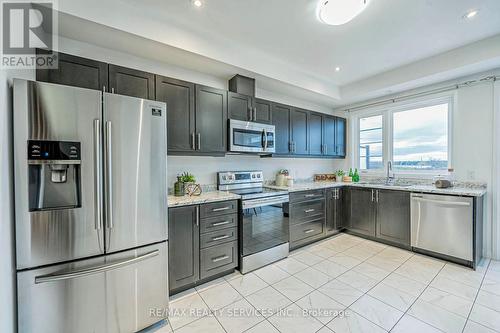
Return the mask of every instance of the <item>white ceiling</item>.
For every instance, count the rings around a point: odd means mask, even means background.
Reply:
[[[500,30],[500,0],[372,0],[366,11],[350,22],[341,26],[330,26],[320,23],[315,16],[317,0],[204,0],[203,8],[195,8],[189,0],[86,0],[65,0],[59,2],[59,8],[63,12],[183,50],[204,58],[246,70],[250,73],[300,87],[313,93],[322,95],[333,104],[342,104],[391,90],[398,86],[411,87],[407,78],[409,70],[433,69],[423,76],[409,75],[417,84],[428,83],[424,78],[430,76],[448,79],[458,75],[470,74],[470,70],[482,70],[500,66],[500,50],[498,46]],[[461,15],[473,8],[480,8],[479,15],[472,20],[463,20]],[[357,84],[363,84],[367,95],[356,95]],[[477,52],[464,46],[484,39],[477,47]],[[453,59],[462,58],[456,65],[443,56],[447,52]],[[379,80],[387,77],[388,73],[392,74],[386,85]],[[340,72],[335,72],[336,65],[342,68]],[[367,82],[373,83],[373,87],[366,87]],[[88,37],[98,40],[100,36]],[[398,70],[402,75],[396,79]]]

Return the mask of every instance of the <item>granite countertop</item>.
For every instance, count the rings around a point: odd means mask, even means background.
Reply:
[[[236,200],[240,198],[240,196],[226,191],[211,191],[207,192],[203,192],[200,196],[190,196],[186,195],[181,197],[177,197],[173,195],[168,195],[168,207],[175,207],[214,202],[226,201],[229,200]]]
[[[295,183],[292,187],[271,185],[266,185],[267,188],[286,190],[292,192],[328,188],[332,188],[346,186],[370,188],[388,189],[422,193],[429,193],[453,195],[464,196],[471,196],[478,197],[483,196],[486,192],[486,188],[480,187],[454,187],[443,189],[436,188],[434,185],[419,184],[403,185],[388,185],[376,183],[355,183],[333,182],[320,181],[316,182]]]

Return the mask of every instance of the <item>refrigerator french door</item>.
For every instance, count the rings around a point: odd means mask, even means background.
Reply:
[[[14,140],[14,170],[16,233],[16,255],[18,294],[18,322],[21,332],[135,332],[163,319],[152,315],[151,309],[165,309],[168,301],[167,272],[166,107],[164,103],[117,95],[86,89],[15,79],[13,124]]]

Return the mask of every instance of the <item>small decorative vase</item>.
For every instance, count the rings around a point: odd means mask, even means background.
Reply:
[[[174,184],[174,196],[184,196],[185,194],[185,185],[182,181],[180,175],[179,177],[178,175],[177,180]]]
[[[286,180],[287,182],[286,175],[282,174],[281,174],[277,174],[276,179],[276,186],[286,186]]]

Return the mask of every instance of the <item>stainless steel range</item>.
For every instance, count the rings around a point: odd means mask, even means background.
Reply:
[[[289,227],[288,208],[289,196],[287,191],[268,189],[263,187],[263,171],[234,171],[232,172],[218,172],[218,189],[232,192],[241,196],[239,230],[239,263],[240,271],[244,274],[264,266],[288,256],[289,250]]]

